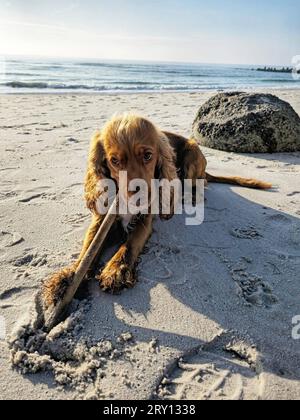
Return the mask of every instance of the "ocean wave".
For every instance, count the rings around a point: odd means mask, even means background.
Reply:
[[[85,67],[113,68],[120,69],[131,69],[142,68],[145,66],[136,64],[115,63],[92,63],[84,62],[82,63],[74,63],[74,66]]]
[[[0,73],[1,74],[5,76],[5,77],[9,76],[18,77],[38,77],[38,74],[30,73],[13,72],[2,72],[4,73]]]
[[[145,90],[154,91],[177,90],[181,90],[185,91],[190,90],[197,90],[203,88],[202,86],[198,85],[174,84],[156,84],[148,82],[136,82],[130,81],[118,84],[96,85],[72,84],[57,84],[42,82],[32,82],[10,81],[11,82],[0,83],[0,85],[8,88],[17,89],[31,89],[46,90],[44,89],[53,90],[77,90],[100,91],[141,91]],[[206,88],[209,86],[205,86]]]
[[[46,83],[29,82],[25,82],[11,81],[13,82],[9,82],[1,83],[0,85],[3,86],[11,88],[15,88],[15,89],[19,88],[38,89],[47,89],[49,85]]]
[[[266,79],[260,80],[261,85],[254,79],[246,81],[246,80],[234,83],[224,78],[223,80],[203,80],[198,83],[194,81],[190,83],[174,81],[152,81],[154,82],[134,80],[103,82],[100,79],[98,83],[71,83],[66,81],[60,82],[30,81],[17,81],[19,80],[3,81],[0,85],[1,91],[9,91],[13,90],[18,91],[38,91],[42,92],[46,91],[51,92],[97,92],[102,93],[143,92],[185,92],[209,90],[215,90],[219,89],[223,90],[235,88],[236,89],[245,89],[255,87],[259,85],[263,86],[268,85],[292,87],[300,87],[299,83],[292,79],[288,80],[284,79]]]
[[[66,90],[93,90],[98,89],[100,90],[105,89],[105,86],[94,86],[71,84],[70,85],[66,84],[55,84],[43,82],[27,82],[11,81],[13,82],[9,82],[1,83],[0,86],[4,86],[9,88],[18,89],[43,89]]]
[[[272,79],[263,79],[260,81],[267,83],[275,83],[273,82],[280,83],[295,83],[295,80],[292,78],[283,78],[277,79],[279,78],[274,78]]]
[[[136,64],[116,63],[95,63],[83,62],[81,63],[74,64],[75,66],[84,67],[107,68],[115,69],[128,70],[131,72],[138,73],[150,72],[162,74],[181,75],[188,76],[188,77],[193,75],[190,70],[182,68],[175,69],[171,67],[168,67],[157,64],[152,64],[148,63],[146,64],[142,64],[134,63]]]

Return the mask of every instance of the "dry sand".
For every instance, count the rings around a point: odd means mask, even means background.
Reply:
[[[212,173],[257,177],[273,183],[276,187],[273,191],[255,191],[224,185],[210,185],[207,191],[205,223],[198,227],[185,227],[183,216],[176,216],[169,222],[156,221],[154,234],[140,265],[139,282],[135,288],[114,296],[101,293],[96,282],[91,281],[86,299],[74,303],[74,314],[48,336],[39,336],[31,350],[39,349],[40,354],[19,351],[13,355],[20,368],[12,370],[8,345],[4,340],[0,341],[0,397],[4,399],[84,399],[107,398],[126,399],[171,398],[190,399],[300,399],[300,340],[292,340],[292,318],[300,314],[299,285],[300,253],[300,153],[273,155],[239,155],[204,149]],[[170,94],[58,96],[32,95],[1,96],[0,102],[0,315],[6,319],[8,332],[26,311],[39,284],[46,276],[72,260],[80,248],[81,241],[89,222],[89,214],[82,199],[84,175],[90,135],[115,112],[134,111],[148,117],[162,128],[188,136],[197,109],[212,93]],[[287,101],[300,113],[300,90],[274,92]]]

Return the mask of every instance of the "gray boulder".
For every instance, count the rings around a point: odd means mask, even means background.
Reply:
[[[202,106],[199,111],[193,125],[193,135],[200,145],[224,151],[243,153],[262,153],[289,152],[300,151],[300,117],[288,103],[281,100],[274,95],[234,92],[232,93],[221,93],[213,97]]]

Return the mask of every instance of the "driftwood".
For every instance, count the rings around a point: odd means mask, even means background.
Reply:
[[[67,307],[73,299],[77,291],[89,270],[94,260],[100,251],[111,228],[116,219],[117,209],[117,198],[116,198],[100,227],[98,232],[77,269],[61,300],[56,304],[49,307],[44,313],[44,328],[49,331],[55,326],[56,326]]]

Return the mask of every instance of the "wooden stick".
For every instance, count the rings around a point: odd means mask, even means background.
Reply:
[[[94,239],[81,262],[76,271],[73,278],[64,295],[61,301],[55,305],[51,305],[45,312],[44,316],[45,322],[44,326],[46,330],[50,331],[58,322],[66,307],[70,304],[73,299],[75,294],[89,270],[95,258],[100,251],[111,228],[116,219],[118,198],[116,198],[106,216]]]

